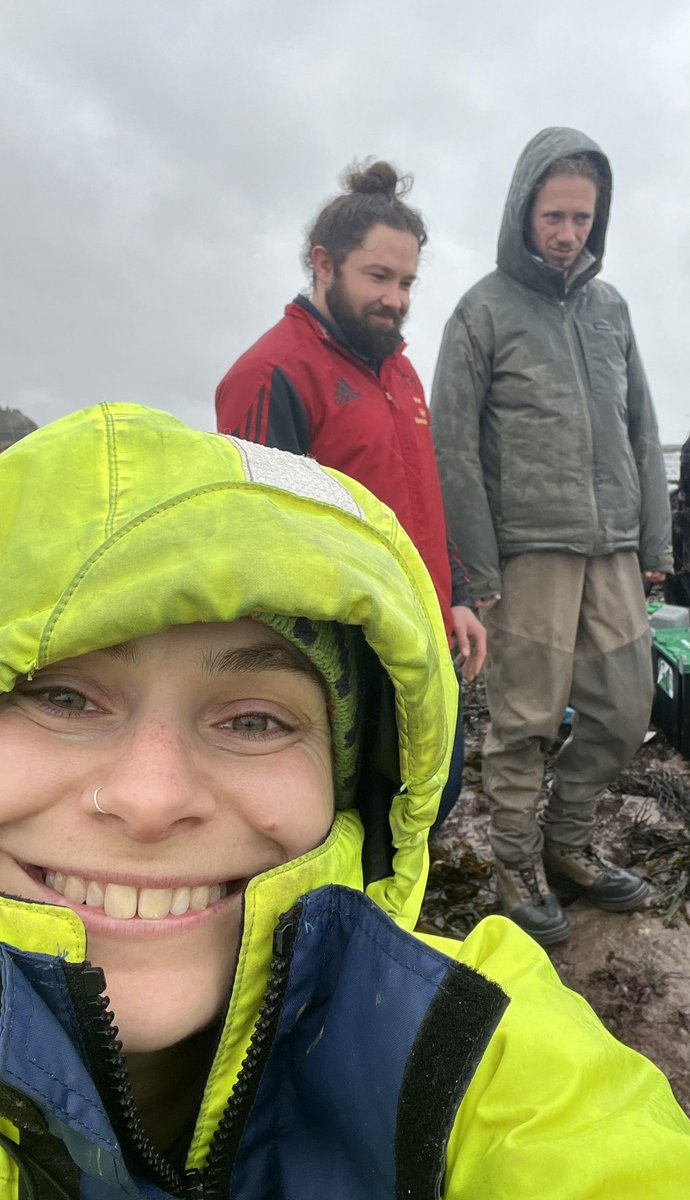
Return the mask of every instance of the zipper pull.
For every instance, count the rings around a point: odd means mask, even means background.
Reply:
[[[187,1200],[204,1200],[205,1193],[204,1184],[200,1171],[196,1169],[190,1169],[185,1172],[185,1185],[186,1183],[185,1194]]]
[[[273,953],[275,958],[286,959],[290,954],[296,935],[296,921],[301,913],[301,907],[298,903],[289,911],[281,916],[273,934]]]
[[[105,990],[106,984],[104,972],[101,968],[89,966],[81,968],[80,977],[83,985],[84,995],[88,1000],[100,994]]]

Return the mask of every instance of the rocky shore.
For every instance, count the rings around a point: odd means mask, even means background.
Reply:
[[[598,809],[597,846],[615,862],[633,867],[650,880],[653,893],[647,908],[632,914],[607,914],[578,899],[566,906],[572,932],[568,940],[550,950],[550,957],[564,982],[584,995],[612,1033],[653,1060],[669,1078],[680,1103],[690,1115],[690,763],[674,751],[659,732],[642,747],[631,766],[601,798]],[[461,937],[484,915],[498,911],[488,839],[488,801],[481,789],[480,748],[488,717],[481,681],[465,688],[466,740],[466,769],[462,797],[431,846],[431,871],[421,922],[422,928]]]

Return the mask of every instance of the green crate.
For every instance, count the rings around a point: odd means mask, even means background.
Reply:
[[[652,720],[665,734],[671,743],[686,757],[690,757],[690,630],[673,628],[653,632],[652,645],[655,692]]]
[[[669,661],[673,663],[682,674],[690,673],[690,628],[668,628],[652,631],[653,644]]]

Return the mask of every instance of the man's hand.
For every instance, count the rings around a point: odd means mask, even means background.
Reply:
[[[651,582],[662,583],[666,578],[667,572],[656,570],[647,570],[643,572],[643,578]]]
[[[453,606],[452,611],[457,644],[456,662],[461,665],[463,678],[469,681],[475,678],[483,665],[486,654],[486,632],[483,626],[471,609],[465,606]]]

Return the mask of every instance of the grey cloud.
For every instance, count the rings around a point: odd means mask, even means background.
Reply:
[[[489,0],[480,5],[409,0],[329,6],[310,0],[292,3],[151,0],[139,5],[100,1],[9,0],[4,7],[0,70],[0,145],[2,149],[2,404],[24,408],[39,423],[97,399],[129,399],[168,408],[199,426],[212,426],[214,384],[234,358],[270,324],[305,281],[298,262],[303,229],[351,159],[376,153],[417,175],[412,199],[426,215],[432,235],[409,324],[410,353],[428,384],[444,322],[461,292],[492,266],[503,199],[516,157],[528,138],[545,124],[574,124],[600,141],[612,160],[616,185],[605,273],[628,298],[667,440],[681,440],[690,428],[690,405],[684,363],[690,268],[686,139],[690,104],[690,17],[682,0],[650,8],[642,2],[523,5]]]

